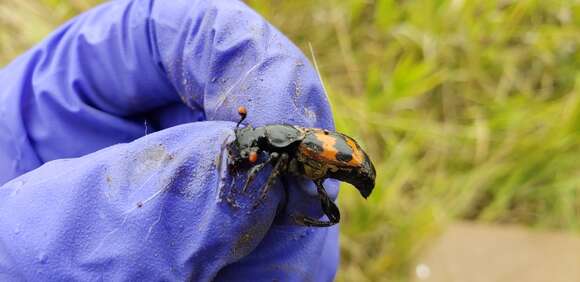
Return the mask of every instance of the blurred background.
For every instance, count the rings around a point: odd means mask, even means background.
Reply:
[[[332,104],[338,129],[356,138],[373,158],[378,174],[377,185],[373,195],[365,201],[350,187],[341,190],[339,201],[344,218],[341,227],[341,265],[338,281],[405,281],[429,272],[420,262],[423,253],[455,222],[493,223],[499,226],[517,225],[530,229],[577,234],[580,230],[580,2],[576,0],[488,0],[482,1],[444,0],[376,0],[279,1],[253,0],[245,1],[281,30],[311,58],[310,43]],[[101,2],[97,0],[0,0],[0,67],[40,40],[65,20]]]

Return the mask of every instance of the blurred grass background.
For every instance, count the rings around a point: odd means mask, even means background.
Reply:
[[[280,29],[309,55],[309,42],[313,49],[333,106],[338,129],[356,138],[371,155],[378,171],[377,188],[366,202],[350,187],[341,190],[339,201],[343,214],[341,241],[342,255],[338,281],[407,281],[420,252],[451,221],[456,219],[517,224],[538,228],[580,231],[580,0],[491,0],[487,1],[435,0],[426,1],[364,0],[293,1],[251,0],[247,2]],[[41,39],[62,22],[101,1],[95,0],[0,0],[0,66],[5,64]]]

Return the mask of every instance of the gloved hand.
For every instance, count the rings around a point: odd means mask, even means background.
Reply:
[[[279,180],[262,205],[253,211],[252,206],[267,171],[256,180],[247,194],[237,192],[244,179],[233,179],[228,170],[225,144],[233,139],[233,127],[238,119],[237,108],[242,105],[249,110],[247,122],[255,126],[276,123],[284,123],[332,129],[331,111],[315,71],[298,49],[281,34],[241,2],[224,0],[188,1],[121,0],[104,4],[66,23],[40,44],[15,60],[0,72],[0,215],[0,280],[156,280],[281,281],[332,280],[338,263],[338,228],[310,228],[294,225],[288,217],[296,212],[322,216],[314,187],[303,180],[289,177]],[[329,181],[325,184],[330,195],[336,195],[337,184]]]

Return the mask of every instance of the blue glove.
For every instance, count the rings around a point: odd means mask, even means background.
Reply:
[[[104,4],[68,22],[35,47],[0,71],[0,118],[0,193],[0,280],[126,280],[263,281],[331,281],[338,265],[338,228],[308,228],[294,225],[290,219],[295,212],[321,217],[316,190],[308,181],[288,177],[280,179],[259,209],[251,209],[268,171],[258,177],[249,193],[239,193],[243,179],[234,178],[228,172],[225,145],[234,139],[233,127],[238,119],[237,108],[242,105],[249,109],[248,122],[254,126],[281,123],[332,129],[331,111],[315,71],[300,51],[279,32],[241,2],[224,0],[186,1],[121,0]],[[328,180],[325,186],[330,194],[336,196],[337,184]]]

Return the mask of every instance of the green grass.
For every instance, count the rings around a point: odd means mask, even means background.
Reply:
[[[309,54],[308,43],[312,45],[333,106],[338,128],[361,142],[374,159],[378,173],[377,188],[368,201],[362,200],[355,190],[344,185],[339,200],[344,215],[341,238],[342,258],[338,281],[405,281],[420,251],[452,220],[461,219],[526,225],[530,227],[580,231],[580,1],[514,1],[410,0],[276,1],[252,0],[248,2]],[[36,42],[59,23],[91,5],[93,1],[28,1],[4,0],[0,5],[0,63],[4,63]]]

